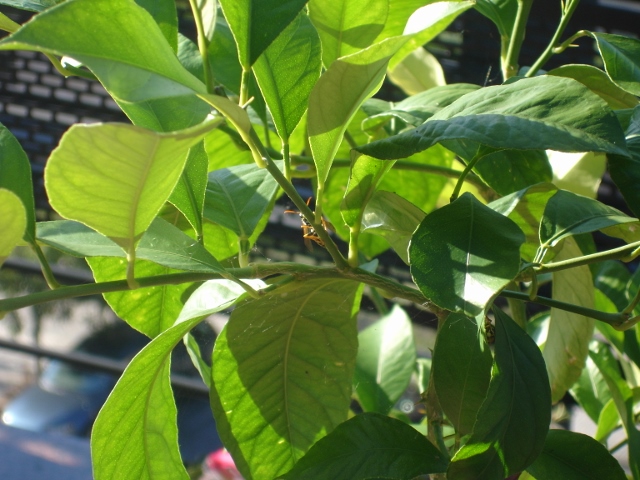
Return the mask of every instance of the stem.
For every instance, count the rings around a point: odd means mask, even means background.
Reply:
[[[290,182],[291,180],[291,163],[290,150],[290,146],[287,139],[287,141],[283,141],[282,151],[282,155],[284,163],[284,175],[286,180]]]
[[[518,7],[514,27],[511,34],[506,57],[503,63],[503,78],[506,80],[516,75],[519,68],[518,61],[522,44],[524,40],[526,27],[533,0],[518,0]]]
[[[539,265],[534,267],[537,274],[548,273],[598,262],[609,260],[623,259],[640,246],[640,241],[602,252],[599,252],[571,259]]]
[[[359,265],[359,249],[358,244],[361,224],[358,222],[356,226],[350,227],[349,234],[349,243],[348,258],[348,262],[350,266],[355,267]]]
[[[630,315],[633,311],[640,301],[640,289],[639,289],[635,296],[630,302],[624,309],[621,313],[626,314]]]
[[[479,160],[485,156],[484,154],[482,155],[476,155],[468,164],[460,175],[452,193],[450,198],[450,202],[455,201],[458,197],[466,176],[470,173],[472,169]]]
[[[250,70],[246,70],[242,69],[241,79],[240,92],[239,101],[239,105],[244,108],[248,101],[248,94],[250,74],[251,72]]]
[[[55,289],[60,287],[60,285],[56,279],[51,268],[51,267],[44,254],[37,242],[33,241],[30,245],[36,254],[41,267],[41,270],[46,282],[50,289]]]
[[[444,414],[440,405],[435,386],[433,372],[433,367],[431,370],[429,383],[426,396],[426,406],[428,426],[428,438],[434,446],[436,446],[443,456],[448,460],[450,458],[448,450],[444,442],[442,425],[444,420]],[[442,311],[438,316],[438,331],[441,330],[448,314]]]
[[[351,135],[347,130],[345,130],[344,137],[344,138],[352,149],[358,147],[358,145]]]
[[[369,291],[369,295],[375,307],[381,315],[386,315],[389,313],[389,309],[384,298],[380,294],[376,288],[370,286]]]
[[[241,268],[248,266],[249,262],[249,258],[250,244],[248,238],[244,236],[238,238],[239,251],[238,256],[238,263]]]
[[[250,130],[249,139],[261,154],[266,163],[266,168],[293,202],[304,217],[312,226],[325,245],[325,247],[331,256],[338,268],[348,268],[348,263],[329,234],[323,226],[321,216],[319,222],[316,221],[316,216],[307,205],[290,181],[286,179],[284,175],[275,164],[253,129]],[[318,209],[318,205],[316,205],[316,214]]]
[[[500,296],[522,300],[526,302],[531,302],[567,311],[602,321],[618,329],[627,325],[629,320],[629,315],[622,313],[609,313],[596,310],[544,297],[536,296],[532,299],[526,293],[503,290],[500,294]]]
[[[354,269],[346,268],[311,266],[288,262],[282,262],[271,264],[257,264],[244,268],[228,269],[223,274],[187,272],[138,278],[136,280],[141,288],[165,285],[199,282],[217,279],[221,279],[231,276],[237,278],[264,278],[276,275],[288,275],[297,280],[302,280],[308,277],[317,278],[337,278],[364,283],[385,292],[386,296],[390,298],[401,298],[425,306],[435,313],[444,312],[434,305],[417,290],[394,281],[385,277],[358,268]],[[7,312],[30,306],[57,300],[129,290],[129,286],[126,280],[115,281],[59,287],[61,288],[0,300],[0,312]]]
[[[540,56],[529,69],[525,76],[528,77],[532,77],[542,68],[555,52],[554,50],[566,28],[580,1],[581,0],[568,0],[568,2],[563,10],[561,19],[555,32],[551,40],[546,48]]]
[[[200,9],[198,7],[196,0],[189,0],[191,8],[195,21],[197,33],[197,41],[200,54],[203,62],[204,82],[208,93],[212,93],[214,89],[214,84],[208,52],[209,43],[206,37]]]

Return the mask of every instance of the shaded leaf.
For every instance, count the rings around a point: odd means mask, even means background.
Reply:
[[[412,235],[425,216],[424,212],[400,196],[386,191],[376,191],[367,205],[362,216],[362,231],[376,234],[385,238],[406,264],[409,264],[408,249]]]
[[[492,354],[476,321],[461,314],[450,314],[439,330],[433,355],[433,379],[440,405],[458,433],[464,435],[472,432],[478,412],[487,395],[493,361]]]
[[[563,310],[552,308],[549,330],[543,353],[551,384],[553,402],[559,401],[570,387],[579,379],[589,350],[589,343],[593,334],[595,320],[581,315]],[[592,278],[589,267],[585,265],[553,273],[552,295],[553,299],[587,308],[593,308],[594,300],[594,291]],[[557,261],[578,257],[583,254],[573,238],[566,238],[562,249],[556,257]]]
[[[159,27],[147,11],[128,0],[78,0],[70,2],[65,2],[39,15],[22,27],[19,31],[0,42],[0,49],[17,49],[36,50],[59,55],[66,55],[89,67],[109,92],[118,99],[132,102],[197,93],[206,93],[204,85],[182,67]]]
[[[640,95],[640,63],[638,59],[640,58],[640,40],[625,36],[596,32],[588,32],[596,41],[597,46],[603,60],[605,69],[610,78],[621,88],[634,95]]]
[[[510,35],[511,35],[514,23],[516,19],[517,11],[517,6],[513,1],[507,0],[477,0],[475,7],[480,13],[490,19],[496,25],[501,36],[505,37],[507,42]]]
[[[537,345],[516,323],[500,310],[494,309],[496,321],[495,366],[487,397],[480,410],[472,435],[465,445],[456,453],[448,470],[448,478],[452,480],[469,479],[479,480],[503,478],[523,470],[533,463],[543,449],[551,418],[551,398],[545,365]]]
[[[527,468],[527,472],[538,479],[555,478],[560,478],[568,480],[599,480],[605,478],[613,480],[626,480],[626,475],[618,462],[601,443],[584,434],[562,430],[550,430],[545,441],[544,448],[539,457]]]
[[[277,478],[285,480],[359,480],[379,478],[396,480],[407,479],[423,474],[445,472],[447,463],[440,453],[425,437],[405,423],[379,414],[365,413],[356,416],[340,425],[326,437],[318,441],[290,472]]]
[[[524,235],[514,222],[483,205],[470,194],[466,193],[455,201],[427,215],[414,234],[409,249],[412,277],[422,292],[437,305],[443,308],[473,316],[482,312],[488,302],[518,274],[520,263],[520,247],[524,240]]]
[[[572,79],[548,76],[541,76],[502,85],[483,88],[460,98],[428,119],[424,124],[412,130],[356,148],[359,152],[381,159],[394,159],[403,158],[443,141],[452,140],[468,140],[494,148],[511,149],[550,149],[562,151],[597,151],[626,155],[627,151],[618,120],[603,100],[578,82]]]
[[[14,7],[19,9],[32,11],[39,12],[63,2],[64,0],[2,0],[0,3],[6,5]]]
[[[594,439],[600,442],[605,442],[611,433],[620,426],[620,417],[612,397],[603,407],[597,420],[597,429],[594,435]]]
[[[630,157],[618,155],[610,155],[607,157],[609,162],[609,173],[622,194],[628,206],[635,215],[640,216],[640,191],[637,187],[640,181],[640,108],[636,107],[631,118],[630,124],[625,133],[628,148],[631,153]]]
[[[322,61],[326,69],[338,58],[355,53],[372,45],[385,26],[389,9],[389,0],[310,0],[309,5],[309,16],[320,36],[322,44]]]
[[[358,336],[359,345],[354,379],[353,381],[359,402],[365,411],[387,414],[408,386],[413,372],[416,359],[416,353],[411,322],[404,310],[395,304],[393,309],[381,319],[360,332]]]
[[[479,160],[473,170],[487,185],[500,195],[507,195],[538,183],[548,182],[552,181],[552,170],[545,152],[540,150],[503,150],[486,155]]]
[[[355,316],[359,308],[360,289],[356,283],[341,280],[313,279],[302,282],[292,282],[257,300],[250,300],[235,307],[227,326],[217,338],[213,356],[213,385],[212,406],[221,438],[244,476],[256,479],[272,479],[291,469],[310,447],[347,418],[357,351],[357,332]]]
[[[137,4],[145,9],[151,15],[158,25],[160,30],[167,41],[174,51],[177,51],[178,41],[178,21],[175,0],[135,0]]]
[[[588,356],[585,365],[579,378],[573,385],[570,390],[572,396],[579,404],[596,424],[604,407],[611,399],[611,394],[602,375],[592,360]]]
[[[270,112],[279,135],[286,142],[306,110],[310,93],[320,75],[321,63],[321,54],[319,37],[306,14],[300,14],[278,37],[255,63],[253,70]]]
[[[240,63],[245,70],[249,70],[258,58],[278,36],[296,17],[304,7],[308,0],[219,0],[225,17],[233,33],[237,46]]]

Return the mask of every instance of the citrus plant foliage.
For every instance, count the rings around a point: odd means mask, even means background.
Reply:
[[[411,479],[427,475],[442,479],[567,478],[627,478],[606,447],[607,437],[618,428],[625,431],[632,477],[640,480],[640,435],[637,403],[640,380],[640,272],[632,275],[622,261],[632,261],[640,251],[640,220],[594,199],[605,165],[632,213],[640,215],[640,41],[609,33],[565,30],[580,1],[555,0],[559,28],[533,66],[518,63],[532,0],[189,0],[0,0],[1,4],[35,13],[23,26],[0,13],[0,49],[42,51],[63,75],[99,80],[131,122],[71,126],[49,158],[45,171],[46,194],[61,220],[36,223],[30,166],[25,152],[6,127],[0,125],[0,262],[18,245],[31,247],[39,259],[50,290],[0,301],[0,312],[58,299],[101,293],[119,317],[152,340],[130,363],[96,420],[91,439],[95,480],[189,478],[178,449],[175,403],[169,376],[171,351],[183,338],[207,386],[219,434],[245,479],[322,480]],[[501,85],[445,84],[441,67],[424,47],[469,8],[478,10],[501,38]],[[250,255],[279,197],[283,197],[301,217],[305,240],[331,255],[331,267],[287,262],[251,263]],[[595,438],[550,429],[552,406],[569,391],[599,427]],[[431,363],[417,356],[409,315],[394,300],[428,309],[438,317],[438,333]],[[96,283],[64,287],[57,282],[45,255],[47,248],[87,259]],[[187,333],[209,314],[232,309],[229,321],[217,338],[212,358],[203,358]],[[545,72],[546,62],[582,37],[579,46],[599,52],[603,67],[568,65]],[[419,425],[393,409],[417,371],[425,414]],[[391,248],[410,270],[413,286],[378,274],[376,256]],[[380,308],[380,321],[358,333],[357,318],[365,294]],[[387,76],[408,95],[396,103],[373,98]],[[197,35],[192,40],[179,33],[177,8],[185,9]],[[618,248],[597,252],[593,239],[595,232],[617,238]],[[301,177],[313,185],[313,203],[297,193]]]

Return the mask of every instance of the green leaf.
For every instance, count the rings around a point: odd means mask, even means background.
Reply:
[[[569,391],[573,397],[585,411],[596,424],[604,407],[611,399],[611,394],[602,375],[593,361],[588,356],[585,365],[579,378]]]
[[[2,0],[0,3],[6,5],[11,6],[15,8],[37,12],[39,12],[63,2],[64,0]]]
[[[581,315],[563,310],[552,308],[549,330],[543,353],[551,384],[553,402],[559,401],[570,387],[579,379],[589,350],[588,348],[593,332],[595,320]],[[585,265],[553,273],[552,299],[588,308],[593,308],[594,302],[594,290],[592,278],[589,267]],[[559,261],[582,256],[582,252],[573,238],[566,238],[562,249],[555,258]]]
[[[22,211],[19,216],[25,215],[25,224],[23,228],[25,241],[30,242],[35,242],[35,209],[33,187],[31,171],[31,166],[28,158],[18,141],[4,125],[0,124],[0,188],[13,192],[18,198],[22,204],[22,209],[17,209]],[[7,206],[8,210],[17,208]],[[8,200],[14,204],[16,201]],[[4,215],[9,215],[7,210]]]
[[[205,194],[207,183],[208,161],[208,157],[204,148],[204,140],[190,148],[183,173],[177,183],[169,199],[169,200],[187,219],[196,232],[198,237],[202,237],[202,220]]]
[[[559,190],[547,202],[540,227],[540,241],[543,248],[555,247],[561,240],[570,236],[597,231],[616,225],[638,222],[638,219],[626,215],[622,212],[614,208],[592,199],[563,190]],[[637,224],[632,227],[638,231]]]
[[[133,328],[152,338],[163,332],[173,325],[181,310],[189,290],[193,288],[193,283],[184,283],[176,285],[165,285],[107,293],[103,295],[106,301],[113,311]],[[104,257],[91,257],[86,260],[91,268],[96,282],[106,282],[126,279],[127,263],[124,259]],[[172,274],[180,272],[145,260],[135,260],[135,267],[136,275],[143,277]]]
[[[223,268],[211,254],[200,244],[174,226],[160,218],[156,218],[142,238],[136,251],[137,258],[148,260],[161,265],[175,269],[188,271],[217,273],[224,272]],[[38,241],[71,255],[83,257],[125,257],[124,252],[114,242],[80,223],[69,221],[38,222],[37,237]]]
[[[226,327],[217,338],[213,354],[213,384],[215,391],[210,398],[220,436],[244,476],[255,480],[272,479],[290,470],[311,446],[347,418],[357,351],[356,314],[359,308],[360,288],[355,282],[328,279],[310,279],[303,282],[292,282],[257,300],[250,300],[236,307]]]
[[[175,0],[135,0],[137,4],[149,12],[158,25],[160,30],[167,41],[175,52],[178,48],[178,21]]]
[[[436,143],[448,140],[466,140],[501,149],[550,149],[562,151],[597,151],[627,155],[625,143],[617,118],[602,99],[575,80],[559,77],[541,76],[503,85],[487,87],[465,95],[435,114],[419,127],[389,138],[373,142],[355,149],[360,152],[380,159],[394,159],[403,158],[428,148]]]
[[[278,37],[255,63],[253,70],[261,90],[267,103],[280,138],[287,142],[291,134],[299,122],[307,108],[308,101],[311,90],[320,76],[321,60],[320,40],[308,17],[304,14],[300,14]]]
[[[539,150],[502,150],[487,155],[481,158],[475,166],[473,170],[484,182],[501,196],[507,195],[538,183],[548,182],[552,181],[552,170],[548,160],[546,152]]]
[[[439,403],[459,435],[471,434],[479,410],[486,397],[490,382],[493,357],[484,337],[475,320],[460,314],[450,314],[438,332],[432,362],[433,378]]]
[[[219,0],[225,17],[233,33],[237,46],[239,59],[243,69],[248,71],[258,58],[278,36],[296,17],[304,7],[308,0]]]
[[[514,24],[516,20],[518,4],[510,0],[477,0],[475,7],[480,13],[491,20],[496,25],[501,36],[507,39],[502,41],[507,41],[511,35]]]
[[[383,191],[376,191],[368,202],[363,214],[362,223],[362,231],[376,234],[384,237],[407,265],[409,264],[408,249],[412,235],[425,216],[424,212],[408,201],[394,193]]]
[[[627,285],[631,276],[628,269],[620,262],[610,260],[600,263],[594,277],[594,286],[600,290],[605,296],[613,302],[616,311],[621,311],[627,306],[629,299],[626,293]]]
[[[495,366],[487,397],[480,410],[471,438],[455,455],[449,467],[447,478],[452,480],[471,479],[477,480],[505,478],[526,468],[536,459],[543,449],[551,418],[551,399],[546,368],[539,349],[530,337],[510,318],[500,310],[494,309],[496,321]]]
[[[633,112],[629,127],[625,132],[627,145],[631,153],[630,157],[618,155],[610,155],[607,157],[609,162],[609,171],[612,179],[618,187],[631,211],[636,215],[640,216],[640,189],[636,188],[640,180],[640,108],[636,107]]]
[[[605,69],[609,77],[620,87],[626,91],[634,95],[640,95],[640,48],[640,40],[624,36],[597,32],[588,32],[596,41],[597,46],[603,60]]]
[[[626,474],[618,462],[609,452],[606,447],[589,436],[579,433],[562,430],[550,430],[547,436],[542,453],[526,470],[537,479],[558,478],[565,480],[599,480],[604,478],[612,480],[626,480]]]
[[[539,245],[539,226],[548,200],[557,192],[557,188],[553,184],[547,183],[540,184],[531,186],[518,191],[494,201],[488,204],[489,207],[511,219],[524,232],[526,240],[521,249],[522,258],[527,261],[533,261]]]
[[[571,153],[551,151],[547,151],[549,162],[553,170],[553,183],[560,189],[567,190],[580,195],[595,199],[603,176],[606,170],[607,156],[606,154],[594,152]]]
[[[469,0],[457,0],[449,1],[431,0],[425,5],[415,11],[408,20],[403,32],[404,35],[412,35],[409,40],[394,56],[389,63],[389,68],[392,70],[408,55],[417,48],[429,42],[442,32],[463,12],[474,6],[475,1]]]
[[[465,193],[455,201],[427,215],[414,234],[409,249],[412,277],[424,295],[442,308],[474,316],[482,312],[488,302],[518,274],[520,263],[519,250],[525,236],[514,222],[483,205],[470,194]]]
[[[365,413],[356,416],[340,425],[331,433],[314,445],[292,470],[277,478],[285,480],[358,480],[377,478],[397,480],[413,478],[419,475],[444,472],[447,466],[447,462],[433,445],[421,434],[405,423],[379,414]]]
[[[407,41],[407,37],[394,37],[372,46],[362,51],[335,61],[321,77],[312,90],[309,101],[308,120],[308,132],[310,144],[318,174],[318,182],[323,185],[326,180],[334,158],[349,123],[363,102],[378,90],[384,77],[389,59]]]
[[[606,442],[606,441],[611,433],[620,426],[620,417],[612,397],[603,407],[597,420],[597,429],[594,435],[594,439],[600,442]]]
[[[216,170],[210,173],[205,197],[204,210],[204,216],[209,220],[229,229],[241,238],[249,238],[252,234],[271,203],[277,190],[278,186],[276,182],[266,169],[258,168],[254,163]],[[276,162],[281,166],[281,162]]]
[[[156,133],[130,125],[116,124],[74,125],[67,131],[50,157],[45,170],[45,183],[51,205],[64,217],[82,222],[113,240],[129,254],[168,198],[179,179],[187,159],[189,148],[200,141],[206,132],[215,127],[219,122],[213,121],[176,133]]]
[[[407,95],[413,95],[438,86],[442,86],[446,84],[443,68],[437,58],[422,47],[418,47],[388,72],[388,79],[403,90]]]
[[[379,321],[374,323],[359,333],[358,338],[359,343],[355,374],[353,382],[360,403],[364,411],[387,414],[408,386],[412,375],[416,358],[416,353],[411,322],[404,310],[395,304],[393,309]]]
[[[157,98],[206,92],[204,85],[182,67],[160,29],[148,12],[130,0],[76,0],[63,3],[42,13],[26,24],[18,32],[0,41],[0,50],[15,49],[35,50],[58,55],[66,55],[87,66],[114,97],[125,101],[136,102]]]
[[[572,78],[578,81],[605,100],[610,107],[615,110],[629,108],[633,108],[640,102],[637,98],[619,87],[609,78],[605,72],[596,67],[588,65],[564,65],[547,72],[548,75],[552,75]]]
[[[607,346],[599,343],[599,347],[590,352],[590,357],[599,368],[610,390],[627,435],[629,454],[629,466],[634,478],[640,478],[640,432],[635,425],[633,392],[629,386],[622,377],[617,367],[617,363]]]
[[[176,409],[170,385],[169,368],[171,351],[184,335],[207,315],[228,308],[239,297],[238,287],[230,281],[217,281],[220,290],[212,295],[211,288],[207,292],[207,300],[203,303],[201,295],[197,294],[197,306],[188,303],[176,324],[153,340],[132,360],[103,407],[93,427],[91,445],[95,480],[109,480],[119,478],[160,478],[189,479],[179,454],[176,421]]]
[[[2,13],[0,13],[0,29],[8,32],[12,33],[16,31],[20,28],[20,24],[18,24]]]
[[[20,243],[27,228],[27,217],[26,210],[20,198],[13,192],[4,188],[0,188],[0,231],[2,231],[0,238],[0,265],[4,262],[16,246]]]
[[[309,5],[309,16],[320,36],[322,44],[322,61],[326,69],[338,58],[358,52],[372,45],[385,26],[389,9],[389,0],[310,0]]]

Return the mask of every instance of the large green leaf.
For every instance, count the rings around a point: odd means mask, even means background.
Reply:
[[[306,14],[300,14],[279,36],[256,62],[254,66],[254,72],[259,85],[272,116],[273,121],[280,136],[286,142],[299,122],[307,108],[309,95],[320,75],[321,63],[321,54],[319,37]]]
[[[30,163],[28,158],[18,141],[4,125],[0,124],[0,188],[8,190],[14,193],[23,205],[23,213],[20,215],[25,215],[24,238],[27,242],[33,242],[35,239],[35,212],[34,197]]]
[[[405,263],[409,265],[408,248],[412,235],[425,216],[424,212],[397,194],[385,191],[377,191],[368,202],[362,217],[362,231],[376,234],[381,236],[387,240],[391,246]]]
[[[472,432],[478,412],[485,399],[490,382],[493,359],[490,349],[475,320],[460,314],[450,314],[438,332],[432,363],[433,379],[440,405],[458,433],[464,435]]]
[[[371,325],[359,333],[358,338],[359,345],[354,380],[354,385],[360,404],[365,411],[387,414],[408,386],[413,371],[416,358],[416,353],[411,322],[406,313],[401,307],[395,305],[391,311],[379,321]]]
[[[640,191],[637,187],[640,181],[640,108],[636,107],[633,112],[630,124],[625,133],[626,137],[627,145],[631,153],[630,157],[618,155],[608,155],[609,167],[609,171],[612,179],[618,187],[631,211],[640,217]]]
[[[638,98],[619,87],[609,78],[605,72],[595,66],[579,65],[565,65],[547,72],[549,75],[553,75],[572,78],[578,81],[605,100],[612,109],[617,109],[634,108],[639,102]]]
[[[178,46],[178,21],[175,0],[135,0],[135,2],[149,12],[158,25],[160,30],[170,46],[176,51]]]
[[[605,69],[610,78],[619,86],[626,91],[635,95],[640,95],[640,41],[631,37],[597,32],[590,32],[590,34],[595,40],[603,60]]]
[[[318,173],[318,182],[323,185],[326,180],[334,158],[349,123],[363,102],[378,90],[384,77],[389,59],[407,41],[408,37],[393,37],[354,54],[334,61],[316,84],[311,93],[307,118],[309,141]]]
[[[176,409],[170,385],[169,369],[171,351],[184,335],[207,315],[228,308],[244,291],[230,281],[211,281],[203,293],[194,292],[194,301],[187,304],[183,313],[173,326],[153,340],[132,360],[103,407],[93,427],[91,446],[95,480],[113,480],[121,478],[160,478],[189,479],[179,454],[176,421]],[[211,282],[218,287],[211,288]]]
[[[21,241],[27,228],[27,217],[26,210],[20,198],[13,192],[4,188],[0,188],[0,230],[3,234],[0,238],[0,266],[15,248]]]
[[[388,79],[404,91],[407,95],[413,95],[438,86],[445,86],[446,82],[443,69],[437,58],[422,47],[418,47],[393,68],[388,70]]]
[[[638,219],[628,216],[614,208],[592,199],[563,190],[558,190],[547,202],[540,226],[540,241],[543,248],[548,248],[557,245],[561,240],[570,236],[597,231],[616,225],[634,223],[633,227],[636,231]]]
[[[136,258],[148,260],[164,266],[180,270],[199,272],[221,273],[225,270],[212,255],[200,244],[174,226],[161,218],[156,218],[145,233],[140,242],[136,251]],[[124,252],[111,240],[80,223],[72,221],[38,222],[37,237],[38,241],[68,254],[83,257],[125,257]]]
[[[426,297],[442,308],[474,316],[482,312],[488,302],[517,275],[520,265],[520,247],[525,239],[523,233],[513,221],[483,205],[469,193],[465,193],[454,202],[427,215],[414,234],[409,249],[412,275],[416,284]]]
[[[149,13],[130,0],[77,0],[63,3],[40,14],[14,34],[0,41],[0,49],[19,49],[36,50],[58,55],[67,55],[89,67],[113,96],[121,100],[135,102],[158,98],[206,92],[205,86],[201,82],[182,67],[159,27]]]
[[[607,155],[597,152],[583,152],[573,153],[552,151],[550,150],[546,152],[553,171],[553,183],[560,189],[567,190],[580,195],[596,199],[599,187],[606,169],[607,159]]]
[[[549,183],[542,183],[540,184],[531,186],[501,198],[488,204],[489,207],[513,220],[525,234],[526,240],[521,249],[521,256],[527,261],[533,261],[539,245],[539,226],[548,200],[557,192],[557,188],[553,185]]]
[[[276,182],[266,169],[259,168],[254,164],[248,164],[216,170],[210,173],[205,197],[204,216],[209,220],[229,229],[241,238],[249,238],[273,200],[278,187]]]
[[[82,222],[110,238],[124,249],[127,253],[131,253],[141,236],[168,198],[179,179],[187,159],[189,148],[201,140],[205,133],[218,125],[218,120],[173,133],[157,133],[129,125],[117,124],[74,125],[67,131],[49,159],[45,172],[45,183],[51,205],[64,217]]]
[[[579,378],[570,389],[571,395],[579,404],[593,421],[597,423],[604,407],[611,399],[611,394],[605,381],[602,375],[593,361],[588,356],[584,368]]]
[[[600,480],[605,478],[609,480],[626,480],[626,475],[618,462],[609,452],[606,447],[589,436],[579,433],[562,430],[550,430],[545,441],[544,448],[540,456],[527,469],[527,473],[540,480],[554,478],[561,478],[565,480]]]
[[[382,159],[404,158],[444,140],[467,140],[498,149],[550,149],[562,151],[597,151],[627,155],[627,150],[619,122],[604,100],[573,79],[549,76],[542,76],[502,85],[484,88],[468,94],[436,113],[421,126],[403,133],[356,148],[359,152]]]
[[[501,36],[506,38],[508,40],[512,32],[513,27],[516,20],[517,10],[518,5],[511,0],[477,0],[475,7],[479,12],[491,20],[496,25]]]
[[[277,477],[284,480],[361,480],[377,478],[388,480],[403,480],[430,473],[438,473],[446,471],[447,463],[440,452],[421,434],[401,421],[374,413],[364,413],[356,416],[338,426],[335,430],[315,444],[287,475]]]
[[[552,170],[545,152],[540,150],[501,150],[487,155],[480,159],[474,167],[474,172],[490,187],[500,195],[507,195],[538,183],[548,182],[552,181]]]
[[[221,438],[244,476],[256,480],[270,480],[290,470],[313,444],[347,419],[357,350],[357,332],[355,316],[359,308],[360,288],[357,283],[328,279],[312,279],[302,282],[292,282],[257,300],[250,300],[236,307],[227,325],[217,339],[213,355],[213,385],[212,406]]]
[[[479,480],[492,480],[505,478],[528,467],[542,451],[551,418],[551,398],[546,370],[541,353],[534,341],[510,318],[500,310],[494,309],[496,321],[495,366],[487,397],[480,410],[472,435],[465,445],[456,453],[448,470],[448,480],[470,479]]]
[[[310,0],[309,5],[309,16],[320,36],[322,44],[322,60],[324,65],[327,69],[338,58],[355,53],[372,45],[385,26],[389,9],[389,0]]]
[[[296,17],[304,7],[308,0],[219,0],[222,10],[234,36],[237,46],[239,59],[243,69],[248,71],[258,58],[276,38]]]
[[[612,397],[621,419],[627,435],[629,456],[629,466],[634,478],[640,478],[640,432],[636,426],[634,411],[634,400],[632,390],[622,377],[616,363],[609,349],[606,345],[600,344],[599,347],[590,352],[590,357],[596,364],[600,370],[611,392]]]
[[[588,353],[588,348],[594,329],[594,320],[584,316],[564,310],[552,308],[548,334],[543,353],[551,384],[552,397],[554,402],[559,401],[570,387],[579,379]],[[594,300],[594,289],[591,273],[587,265],[553,272],[552,297],[556,300],[588,308],[593,308]],[[566,238],[562,249],[555,258],[559,261],[574,258],[583,254],[573,238]]]
[[[414,50],[429,42],[442,32],[463,12],[474,6],[475,1],[469,0],[455,0],[451,1],[431,0],[426,2],[427,4],[416,10],[409,18],[403,32],[404,35],[412,35],[409,40],[394,56],[389,63],[389,68],[392,70],[406,57]]]
[[[1,0],[0,4],[11,6],[20,9],[32,11],[39,12],[63,2],[64,0]]]

